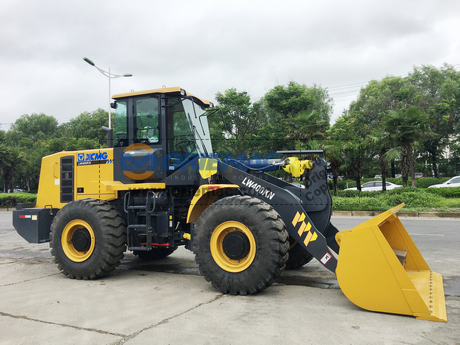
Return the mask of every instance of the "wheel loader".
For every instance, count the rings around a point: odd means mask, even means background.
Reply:
[[[246,161],[213,152],[208,124],[212,103],[195,96],[178,87],[173,87],[114,95],[112,106],[115,110],[115,128],[103,128],[107,133],[107,148],[70,152],[60,152],[43,158],[36,204],[32,209],[20,204],[13,213],[13,224],[18,233],[30,243],[49,243],[54,261],[65,276],[77,279],[93,279],[107,275],[118,266],[127,248],[141,259],[162,259],[182,245],[193,251],[201,273],[221,293],[237,295],[255,294],[268,287],[279,277],[284,269],[302,266],[314,258],[327,269],[336,273],[339,285],[347,298],[360,307],[367,310],[408,315],[424,320],[447,321],[442,276],[432,271],[396,215],[401,205],[385,212],[349,230],[339,232],[331,223],[332,199],[327,184],[326,162],[321,151],[281,151],[274,157],[252,157]],[[273,176],[267,172],[281,169],[297,178],[309,170],[308,186],[302,188]],[[298,159],[307,154],[314,159]]]

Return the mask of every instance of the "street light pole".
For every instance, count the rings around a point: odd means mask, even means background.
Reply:
[[[111,98],[111,79],[115,78],[126,77],[132,77],[132,74],[127,73],[122,75],[117,75],[110,72],[110,66],[108,72],[103,70],[95,65],[95,63],[86,57],[82,59],[89,64],[94,67],[105,76],[108,77],[109,83],[109,124],[108,126],[110,130],[111,126],[111,108],[110,104]]]

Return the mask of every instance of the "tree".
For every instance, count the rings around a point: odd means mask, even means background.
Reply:
[[[288,148],[293,150],[296,141],[306,141],[317,138],[323,138],[327,129],[329,128],[330,116],[332,111],[333,101],[329,96],[327,91],[319,86],[315,85],[309,88],[305,85],[301,85],[291,81],[287,86],[277,85],[264,96],[268,108],[278,114],[277,120],[283,131],[285,139],[289,140]]]
[[[294,117],[301,111],[309,109],[314,103],[315,99],[312,93],[308,92],[308,88],[304,85],[301,85],[292,81],[286,86],[280,85],[276,86],[265,95],[265,99],[267,103],[268,107],[283,115],[284,118]]]
[[[42,113],[38,114],[34,114],[28,115],[23,115],[15,121],[8,132],[8,135],[11,141],[11,144],[18,144],[21,139],[25,138],[29,138],[34,142],[41,139],[45,139],[50,137],[54,137],[58,124],[57,120],[53,116],[49,116]]]
[[[432,135],[429,125],[430,125],[429,117],[416,106],[412,106],[405,110],[399,110],[389,111],[382,120],[383,128],[387,133],[393,145],[386,155],[389,159],[395,156],[401,156],[401,173],[404,185],[407,186],[409,172],[412,172],[412,186],[415,186],[414,161],[414,146],[415,142],[421,139]]]
[[[366,114],[360,111],[354,111],[353,113],[345,112],[342,116],[338,118],[334,125],[329,131],[330,139],[334,141],[340,141],[344,143],[344,153],[350,158],[352,163],[353,179],[356,183],[357,189],[361,192],[361,182],[363,161],[368,145],[368,140],[369,126],[366,122]]]
[[[337,195],[337,183],[341,165],[344,161],[343,154],[344,156],[344,144],[340,141],[329,141],[325,147],[325,157],[330,164],[332,176],[333,184],[333,191],[334,195]]]
[[[455,127],[460,119],[460,72],[457,72],[451,65],[445,64],[439,69],[432,66],[424,65],[420,67],[414,67],[414,71],[409,74],[408,79],[417,91],[417,95],[415,99],[415,104],[424,112],[428,114],[430,121],[430,127],[434,134],[430,137],[422,141],[422,146],[428,153],[431,163],[432,171],[437,178],[438,174],[437,166],[442,152],[450,143],[450,138],[455,132]]]
[[[108,112],[100,108],[99,109],[90,113],[85,111],[75,118],[71,119],[68,123],[62,124],[60,129],[63,133],[63,137],[80,139],[84,138],[91,139],[96,139],[100,145],[104,145],[106,142],[106,133],[101,130],[102,126],[108,126]]]
[[[252,154],[257,150],[258,142],[257,134],[260,128],[264,126],[268,121],[261,102],[252,103],[249,96],[246,91],[239,92],[234,88],[226,90],[223,94],[219,92],[215,95],[218,102],[217,109],[221,109],[224,117],[225,123],[223,123],[222,119],[218,113],[210,117],[210,128],[215,152],[229,152],[235,157],[243,153]]]
[[[388,161],[388,156],[385,155],[391,147],[391,140],[388,132],[384,131],[379,127],[369,136],[369,138],[373,144],[373,145],[377,152],[379,158],[379,162],[380,172],[382,179],[382,191],[386,191],[386,177]]]
[[[303,143],[313,139],[322,139],[326,136],[326,132],[329,127],[329,122],[322,118],[321,114],[315,111],[307,112],[309,111],[301,111],[295,118],[287,120],[287,132],[286,139],[290,140],[299,141]]]
[[[359,112],[366,115],[364,119],[366,125],[372,127],[380,122],[382,116],[389,110],[396,110],[406,108],[412,104],[416,93],[416,89],[406,78],[392,76],[388,76],[379,81],[375,80],[371,80],[365,87],[361,89],[358,99],[350,104],[350,113],[354,113]]]
[[[24,160],[22,153],[18,147],[8,146],[4,143],[0,143],[0,172],[2,176],[4,183],[4,193],[10,190],[13,191],[15,184],[16,174],[18,169]]]

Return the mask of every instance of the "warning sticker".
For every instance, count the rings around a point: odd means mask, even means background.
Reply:
[[[320,259],[322,260],[320,260],[323,265],[325,265],[332,257],[333,256],[329,253],[327,253]]]
[[[37,215],[32,215],[32,219],[31,217],[32,220],[37,220]]]

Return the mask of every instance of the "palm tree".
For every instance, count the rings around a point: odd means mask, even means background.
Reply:
[[[337,182],[341,164],[344,160],[343,156],[344,154],[344,146],[342,142],[338,141],[332,141],[327,145],[325,147],[325,154],[326,158],[330,163],[333,181],[333,191],[334,195],[337,195]]]
[[[315,111],[300,111],[294,119],[288,119],[287,124],[287,134],[286,139],[290,140],[299,141],[303,143],[308,143],[308,141],[315,139],[321,139],[325,137],[326,131],[329,127],[329,123],[319,112]]]
[[[285,120],[287,132],[285,139],[294,142],[296,148],[305,149],[305,148],[310,149],[314,146],[318,145],[317,139],[321,139],[325,137],[329,124],[328,120],[325,120],[323,116],[317,111],[313,110],[314,111],[301,111],[293,118],[289,118]],[[308,170],[304,176],[305,183],[307,184],[309,175]],[[292,176],[288,175],[287,178],[289,182],[292,182]]]
[[[357,190],[361,191],[361,186],[362,166],[364,154],[367,148],[368,144],[365,139],[359,139],[347,142],[345,145],[345,151],[350,153],[352,159],[353,179],[356,183]]]
[[[434,134],[430,128],[430,124],[428,116],[415,106],[408,107],[410,108],[390,111],[383,117],[382,122],[383,130],[387,132],[389,139],[393,146],[384,156],[388,159],[399,156],[401,159],[401,173],[404,185],[407,186],[409,172],[414,173],[414,145],[418,140],[430,137]],[[412,175],[412,186],[415,186],[415,179]]]
[[[386,191],[386,177],[387,167],[389,160],[386,154],[391,146],[391,142],[390,138],[389,133],[381,129],[376,129],[372,134],[367,137],[372,141],[374,145],[377,149],[379,158],[379,164],[381,172],[382,180],[382,191]]]

